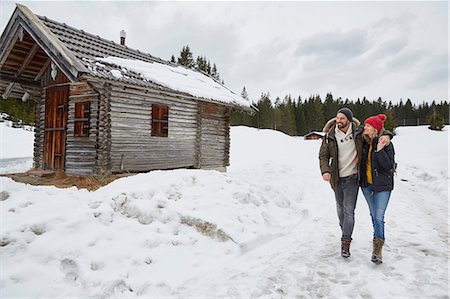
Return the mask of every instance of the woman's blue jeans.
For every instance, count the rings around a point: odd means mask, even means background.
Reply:
[[[387,206],[391,195],[391,191],[387,191],[375,192],[373,190],[372,185],[365,187],[361,187],[362,191],[367,202],[369,208],[373,226],[374,232],[374,237],[378,237],[384,240],[385,239],[384,230],[384,217]]]

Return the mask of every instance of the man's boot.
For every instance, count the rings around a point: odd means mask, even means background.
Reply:
[[[351,240],[342,240],[341,245],[341,256],[345,258],[348,258],[350,255],[350,244]]]
[[[381,264],[382,262],[382,248],[384,244],[384,240],[380,239],[382,238],[374,237],[373,241],[373,245],[372,262],[376,263],[377,264]]]

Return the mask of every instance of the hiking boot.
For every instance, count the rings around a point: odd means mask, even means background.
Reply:
[[[378,237],[374,237],[373,242],[373,246],[372,259],[370,260],[376,264],[381,264],[382,262],[382,248],[384,244],[384,240]]]
[[[350,244],[351,240],[342,240],[341,245],[341,256],[345,258],[346,258],[350,257]]]

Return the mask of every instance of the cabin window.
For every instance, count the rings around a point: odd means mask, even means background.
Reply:
[[[90,102],[78,102],[80,103],[75,103],[75,117],[74,121],[75,127],[74,132],[74,136],[79,137],[88,137],[89,135],[90,112]]]
[[[168,123],[169,107],[164,105],[160,105],[154,104],[152,106],[152,113],[151,132],[151,136],[166,137],[168,136]]]

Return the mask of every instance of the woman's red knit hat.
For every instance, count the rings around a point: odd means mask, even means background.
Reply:
[[[364,122],[364,124],[368,124],[375,128],[378,132],[380,132],[384,125],[384,122],[386,119],[387,118],[385,114],[378,114],[378,115],[367,118]]]

